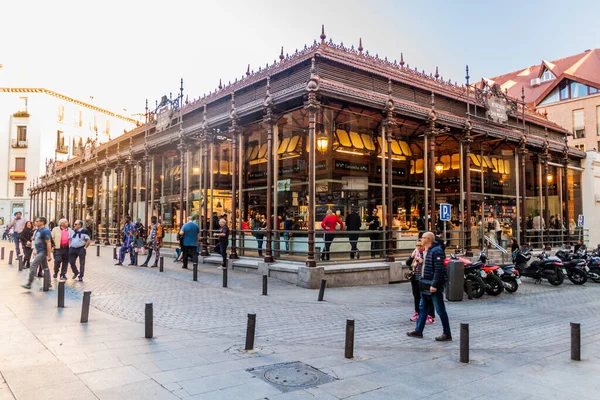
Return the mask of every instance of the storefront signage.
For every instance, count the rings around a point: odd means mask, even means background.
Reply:
[[[404,168],[392,168],[392,176],[399,177],[405,177],[406,175],[406,169]],[[377,166],[377,173],[380,174],[381,174],[382,170],[381,166]]]
[[[492,180],[492,186],[497,187],[511,188],[510,187],[510,181],[496,180]]]
[[[156,120],[157,120],[155,130],[156,128],[156,132],[160,132],[166,129],[170,126],[171,122],[171,115],[172,117],[171,111],[168,106],[164,106],[157,114]]]
[[[290,189],[291,179],[285,179],[281,180],[278,180],[277,183],[277,191],[279,192],[290,191]]]
[[[339,160],[334,160],[334,168],[338,170],[352,171],[361,172],[369,172],[369,164],[355,163]]]
[[[507,106],[507,102],[505,98],[500,96],[492,95],[488,98],[487,103],[488,109],[486,113],[487,117],[493,121],[497,123],[505,123],[508,121]]]
[[[163,196],[160,198],[160,202],[161,204],[178,203],[180,198],[179,195],[173,195],[169,196]]]

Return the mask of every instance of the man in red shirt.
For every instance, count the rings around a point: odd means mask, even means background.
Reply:
[[[343,230],[344,225],[342,220],[338,216],[333,214],[331,210],[326,211],[326,216],[321,223],[322,228],[324,229],[326,233],[324,235],[325,250],[321,255],[321,260],[330,260],[330,250],[331,244],[334,239],[334,233],[327,233],[328,232],[335,232],[336,228],[339,223],[340,227],[340,230]]]

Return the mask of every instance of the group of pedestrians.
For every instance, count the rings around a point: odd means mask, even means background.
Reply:
[[[28,280],[26,284],[22,285],[25,289],[30,289],[35,277],[41,277],[54,256],[53,279],[60,276],[60,280],[66,281],[67,268],[69,264],[73,273],[72,279],[77,279],[82,283],[85,271],[86,250],[91,243],[90,235],[81,220],[76,220],[71,230],[67,219],[60,219],[58,225],[51,230],[47,226],[47,219],[43,217],[37,217],[34,224],[30,221],[26,221],[23,225],[16,246],[18,257],[20,257],[19,242],[23,247],[23,267],[30,269]],[[34,259],[30,262],[32,251],[36,251]],[[20,215],[14,219],[22,218]],[[79,261],[79,268],[76,266]]]

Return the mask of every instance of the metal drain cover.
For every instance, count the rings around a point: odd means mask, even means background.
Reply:
[[[246,370],[249,372],[283,392],[288,392],[313,387],[336,380],[336,378],[330,376],[308,365],[301,362],[290,362],[253,368]]]

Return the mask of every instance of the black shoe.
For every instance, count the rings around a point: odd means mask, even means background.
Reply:
[[[56,274],[58,273],[54,273],[53,276],[54,279],[56,279],[58,275]]]
[[[360,259],[360,254],[358,251],[356,254],[356,258],[359,259]]]
[[[141,267],[148,267],[148,264],[144,263],[141,265],[139,266]]]
[[[435,338],[436,341],[452,341],[452,337],[451,335],[443,334],[440,336]]]
[[[116,266],[122,266],[124,265],[120,262],[115,263],[117,264],[113,264]]]
[[[61,275],[60,278],[61,281],[66,281],[67,279],[65,275]]]
[[[158,264],[154,264],[150,267],[153,268],[157,268],[158,266]]]
[[[412,332],[407,332],[406,335],[410,337],[417,338],[423,338],[423,334],[417,331],[410,331]]]
[[[77,278],[79,275],[78,273],[75,273],[72,278],[73,280]]]
[[[129,263],[128,266],[135,266],[135,264],[133,263]]]
[[[182,266],[182,269],[188,269],[188,267],[186,266]]]

